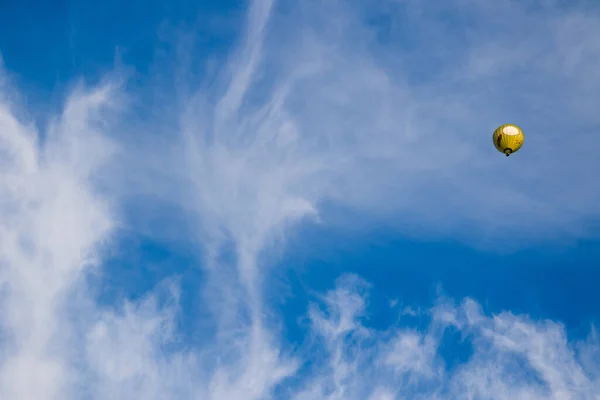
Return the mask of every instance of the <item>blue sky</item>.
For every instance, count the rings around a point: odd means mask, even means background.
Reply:
[[[35,1],[0,3],[0,199],[0,282],[0,399],[105,399],[109,398],[188,399],[593,399],[600,390],[600,344],[596,330],[600,316],[600,209],[595,136],[600,128],[600,9],[594,1],[542,2],[461,0],[422,2],[407,0],[292,2],[270,0],[209,2],[107,1],[96,4]],[[505,122],[519,123],[527,135],[523,150],[507,159],[490,143],[493,129]]]

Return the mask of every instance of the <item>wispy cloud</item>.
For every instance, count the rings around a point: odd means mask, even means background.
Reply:
[[[96,87],[80,86],[67,98],[61,114],[42,128],[37,128],[13,99],[14,89],[0,85],[1,222],[0,229],[1,326],[0,397],[10,399],[121,398],[298,399],[500,398],[591,398],[600,391],[599,342],[594,330],[583,344],[570,342],[560,324],[507,313],[489,317],[472,299],[457,305],[444,299],[428,313],[431,322],[425,331],[394,326],[381,333],[362,323],[369,286],[357,276],[344,276],[322,302],[309,307],[311,341],[294,352],[273,327],[263,295],[265,275],[283,245],[286,231],[305,218],[355,228],[359,223],[331,219],[330,207],[350,208],[356,218],[376,218],[412,234],[454,234],[489,246],[500,237],[512,237],[507,246],[556,237],[575,238],[594,234],[588,222],[598,219],[600,186],[593,172],[600,164],[590,145],[600,103],[599,49],[594,39],[600,35],[599,12],[593,5],[564,7],[549,0],[540,5],[509,1],[490,3],[458,0],[428,5],[411,1],[384,2],[385,16],[357,4],[338,1],[292,5],[257,0],[249,6],[247,30],[214,86],[205,85],[182,92],[192,94],[168,100],[182,106],[171,113],[168,107],[141,122],[148,132],[139,146],[139,128],[122,113],[136,101],[125,101],[123,82],[111,79]],[[98,268],[119,227],[141,228],[133,217],[164,201],[175,204],[192,223],[197,244],[205,249],[207,282],[201,289],[215,324],[200,348],[181,346],[175,322],[178,313],[177,288],[172,286],[115,310],[97,305],[86,277]],[[490,132],[505,120],[522,124],[527,136],[524,150],[507,160],[492,150]],[[447,330],[458,330],[474,347],[468,361],[449,371],[438,349]],[[122,201],[141,206],[124,208]]]
[[[113,152],[113,145],[104,138],[98,125],[109,123],[111,106],[115,101],[114,88],[107,86],[92,91],[76,90],[67,102],[63,114],[47,128],[43,143],[33,124],[21,122],[14,116],[11,104],[6,101],[0,102],[0,125],[2,164],[1,192],[2,204],[2,223],[0,227],[1,264],[0,275],[3,286],[2,316],[3,346],[0,390],[3,398],[59,398],[63,387],[72,376],[70,360],[63,357],[69,352],[69,343],[74,333],[65,322],[63,309],[68,306],[74,289],[84,278],[84,270],[99,264],[98,248],[108,236],[115,223],[105,199],[94,195],[90,183],[98,166]]]
[[[186,113],[180,116],[188,165],[191,203],[205,222],[208,218],[253,249],[278,223],[316,213],[322,205],[333,202],[379,216],[387,223],[436,234],[453,233],[489,246],[502,234],[516,238],[509,246],[542,238],[589,235],[589,221],[597,220],[599,211],[593,200],[600,190],[591,171],[597,167],[597,158],[587,145],[598,122],[590,104],[598,104],[596,68],[598,53],[592,39],[600,29],[595,19],[580,9],[563,9],[551,3],[535,8],[509,1],[487,5],[477,2],[458,2],[455,7],[439,4],[424,8],[412,2],[389,3],[388,31],[378,33],[379,26],[368,27],[365,16],[342,2],[329,2],[324,9],[307,5],[280,13],[265,26],[264,15],[253,12],[246,41],[225,70],[232,73],[226,85],[214,91],[203,86],[188,103]],[[492,129],[508,120],[522,125],[527,135],[523,152],[508,160],[498,156],[490,145]],[[387,42],[374,38],[376,33],[388,37]],[[419,44],[417,49],[405,49],[413,42]],[[272,6],[253,6],[266,12]],[[220,98],[212,108],[211,98]],[[335,22],[325,15],[336,15]],[[505,29],[505,22],[516,27]]]
[[[474,300],[466,298],[458,306],[447,299],[441,299],[438,304],[427,312],[431,323],[425,331],[403,327],[390,329],[384,332],[366,328],[364,319],[366,294],[361,287],[365,284],[356,276],[347,276],[340,279],[336,288],[329,293],[319,310],[311,313],[314,333],[323,340],[317,349],[325,355],[327,362],[315,364],[313,378],[304,382],[304,390],[295,395],[297,399],[357,399],[446,398],[541,399],[574,398],[591,399],[597,395],[599,383],[597,365],[586,362],[595,357],[597,364],[597,336],[594,330],[585,342],[571,343],[567,340],[563,325],[550,321],[534,321],[525,316],[504,312],[494,316],[486,315]],[[447,369],[439,351],[445,333],[450,331],[459,332],[465,341],[472,344],[472,352],[467,361],[452,369]]]

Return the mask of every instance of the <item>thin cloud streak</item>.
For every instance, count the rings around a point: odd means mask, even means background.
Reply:
[[[585,341],[569,343],[563,325],[550,321],[534,321],[526,316],[505,312],[493,316],[486,315],[474,300],[467,298],[455,305],[450,299],[441,298],[436,306],[426,312],[431,321],[426,331],[393,327],[383,332],[365,327],[364,320],[368,295],[360,278],[350,275],[339,279],[335,289],[330,291],[321,305],[315,305],[311,314],[313,332],[321,338],[328,363],[315,365],[314,377],[305,383],[305,389],[296,395],[295,399],[350,399],[379,398],[399,399],[408,397],[418,399],[466,398],[481,399],[532,399],[594,399],[597,395],[600,383],[598,372],[598,338],[594,329]],[[445,332],[458,332],[466,343],[472,343],[472,353],[467,361],[449,370],[439,352]]]
[[[340,20],[333,29],[312,9],[301,7],[303,19],[292,23],[285,13],[270,21],[271,35],[248,34],[266,45],[248,41],[226,72],[245,64],[231,79],[211,117],[209,98],[214,94],[203,88],[193,97],[180,120],[185,140],[190,192],[188,197],[204,225],[211,221],[253,252],[259,251],[262,241],[280,224],[318,213],[320,206],[333,202],[364,211],[394,225],[435,234],[454,234],[488,247],[504,234],[515,238],[514,246],[565,235],[573,238],[591,235],[589,221],[596,221],[600,211],[593,200],[600,189],[590,171],[597,167],[597,158],[586,148],[596,116],[575,111],[573,104],[598,104],[599,98],[582,88],[599,84],[591,67],[598,54],[590,44],[575,57],[564,43],[567,36],[575,43],[588,43],[600,27],[589,21],[582,30],[572,30],[570,21],[585,18],[582,11],[553,8],[529,13],[516,2],[505,2],[498,10],[481,6],[456,12],[457,17],[467,18],[476,33],[493,22],[495,13],[516,18],[523,32],[516,33],[491,24],[490,41],[459,27],[444,27],[436,5],[409,22],[440,38],[442,45],[428,44],[417,30],[415,40],[423,44],[421,52],[404,52],[393,43],[377,43],[359,15],[340,1],[327,6]],[[498,124],[510,120],[524,125],[527,137],[523,152],[508,160],[498,156],[490,145],[491,132]],[[439,61],[421,69],[432,77],[424,82],[409,84],[419,76],[418,65],[408,65],[413,58],[430,51]],[[573,76],[563,67],[567,62],[571,69],[590,72]],[[460,47],[454,38],[469,34]],[[522,35],[530,38],[523,45],[515,46]],[[249,32],[266,30],[262,22]],[[391,14],[402,23],[402,13]],[[446,53],[437,48],[446,45]]]

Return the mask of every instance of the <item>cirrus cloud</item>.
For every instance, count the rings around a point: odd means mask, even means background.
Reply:
[[[451,3],[381,2],[385,15],[340,1],[294,5],[255,0],[248,9],[248,29],[216,82],[169,93],[174,106],[141,122],[149,131],[139,144],[139,127],[125,108],[135,105],[136,93],[126,93],[126,84],[114,78],[95,87],[79,85],[54,120],[38,130],[13,100],[14,89],[3,85],[0,100],[1,208],[0,232],[2,297],[0,376],[0,396],[7,399],[70,398],[348,399],[447,398],[593,398],[600,390],[597,334],[593,329],[587,341],[572,342],[559,322],[537,321],[507,311],[490,317],[470,298],[457,305],[444,298],[427,313],[429,324],[424,330],[402,324],[379,332],[364,324],[369,285],[356,276],[344,276],[320,303],[309,306],[309,339],[295,350],[278,333],[264,296],[268,268],[281,253],[286,231],[306,218],[350,228],[358,224],[331,221],[330,208],[342,207],[363,218],[376,218],[412,234],[457,235],[489,245],[505,234],[529,243],[544,239],[589,237],[600,211],[596,201],[600,187],[591,171],[600,166],[588,143],[598,117],[594,110],[600,103],[600,76],[596,67],[600,51],[594,40],[600,33],[596,8],[546,2],[537,8],[509,0],[492,4],[460,0]],[[204,250],[207,279],[200,288],[211,319],[199,345],[182,345],[176,321],[180,311],[177,284],[159,288],[142,299],[111,307],[98,305],[89,276],[100,269],[121,227],[140,230],[152,204],[163,213],[165,202],[176,206],[192,224],[186,231]],[[508,119],[522,121],[528,138],[522,152],[507,160],[492,151],[491,130]],[[450,370],[439,351],[446,331],[458,331],[473,347],[467,360]],[[153,237],[165,239],[164,232],[152,232]],[[517,28],[504,29],[507,20]]]

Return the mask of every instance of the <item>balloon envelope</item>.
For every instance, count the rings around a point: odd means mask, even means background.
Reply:
[[[498,127],[493,134],[493,141],[494,145],[499,152],[506,154],[507,158],[511,154],[516,152],[522,147],[524,140],[524,135],[522,129],[516,125],[512,124],[505,124]]]

